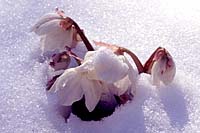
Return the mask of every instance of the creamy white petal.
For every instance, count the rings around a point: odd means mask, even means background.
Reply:
[[[53,85],[50,89],[49,91],[52,92],[56,92],[61,89],[65,87],[67,84],[65,83],[70,82],[75,79],[76,80],[80,80],[80,76],[78,76],[78,73],[75,69],[76,68],[72,68],[65,70],[65,71],[60,77],[59,76]],[[77,78],[74,77],[76,77],[77,75]]]
[[[153,64],[151,72],[151,79],[152,77],[151,81],[152,79],[152,84],[158,86],[160,85],[160,80],[161,72],[160,74],[161,70],[161,69],[158,61],[157,61]]]
[[[73,34],[71,30],[64,30],[60,28],[57,29],[57,30],[48,34],[44,35],[41,39],[41,47],[43,48],[41,48],[43,52],[56,50],[56,49],[60,50],[64,50],[65,48],[65,46],[71,47],[73,46],[74,48],[73,39]]]
[[[85,98],[85,102],[86,106],[90,113],[91,112],[92,112],[98,103],[101,97],[102,91],[103,91],[105,86],[101,83],[99,82],[101,81],[89,80],[86,78],[88,77],[82,77],[81,84],[82,90],[83,88]]]
[[[63,19],[62,17],[55,13],[51,13],[53,14],[48,14],[43,16],[32,28],[32,32],[33,30],[36,34],[41,36],[41,48],[43,53],[47,51],[51,51],[58,50],[62,51],[65,50],[65,46],[67,46],[71,48],[74,48],[77,44],[75,38],[74,39],[73,34],[75,31],[74,27],[73,29],[72,27],[67,30],[63,29],[60,25],[60,23]]]
[[[166,85],[172,82],[174,78],[176,71],[176,69],[174,61],[170,58],[171,62],[171,66],[169,66],[171,67],[167,66],[168,61],[167,63],[168,59],[162,58],[164,59],[160,59],[153,64],[152,70],[151,72],[153,85],[158,85],[158,86],[160,85],[160,81],[164,83]]]
[[[73,102],[80,100],[83,96],[83,91],[81,87],[81,75],[78,73],[72,68],[71,69],[67,69],[56,81],[50,89],[50,91],[57,92],[59,97],[60,103],[61,105],[68,106],[72,105]]]
[[[114,87],[112,87],[110,88],[112,93],[119,96],[125,93],[130,87],[131,83],[129,79],[128,75],[126,76],[122,79],[114,83]]]
[[[53,32],[55,32],[59,30],[59,32],[61,28],[60,23],[61,19],[53,19],[55,20],[51,20],[49,21],[44,23],[34,31],[37,35],[42,35],[47,34]]]
[[[94,56],[97,51],[89,51],[85,54],[84,61],[85,62],[94,60]]]
[[[136,90],[136,86],[138,79],[139,74],[137,73],[139,72],[135,71],[130,63],[127,59],[126,57],[125,60],[125,61],[129,67],[128,74],[128,75],[130,82],[131,83],[129,89],[130,87],[130,91],[132,95],[135,95]]]
[[[76,70],[81,73],[87,73],[91,70],[94,70],[92,69],[93,67],[93,66],[91,62],[92,61],[86,61],[88,62],[83,62],[80,66],[76,67]]]
[[[83,96],[83,90],[81,88],[79,83],[75,82],[72,84],[73,83],[69,83],[69,86],[65,88],[60,90],[59,92],[58,90],[59,101],[61,105],[68,106],[72,105],[73,103],[80,100]]]
[[[116,55],[111,51],[107,49],[103,48],[104,49],[99,49],[95,55],[94,62],[94,66],[97,76],[100,80],[105,81],[109,83],[112,83],[121,79],[126,75],[128,71],[128,67],[126,63],[124,63],[124,56],[118,56]]]
[[[115,94],[119,96],[127,92],[128,91],[132,93],[133,94],[135,94],[136,84],[137,80],[137,76],[138,76],[136,71],[134,70],[132,66],[126,58],[125,57],[125,62],[129,67],[128,73],[125,77],[120,80],[115,82],[114,85],[117,88],[113,88],[112,91]]]
[[[99,80],[97,76],[96,77],[96,73],[94,67],[94,56],[96,52],[97,51],[88,51],[85,56],[84,59],[83,63],[75,69],[77,70],[77,71],[81,73],[85,73],[88,79],[95,80]]]
[[[33,32],[38,29],[41,25],[49,21],[56,19],[61,19],[63,18],[56,13],[50,13],[46,14],[39,19],[33,27],[32,26],[30,31]]]

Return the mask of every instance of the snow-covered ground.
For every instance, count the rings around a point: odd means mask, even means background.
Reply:
[[[0,132],[5,133],[54,132],[59,132],[84,133],[93,132],[98,133],[102,132],[125,133],[135,133],[178,132],[200,132],[200,68],[200,57],[199,53],[200,45],[200,9],[198,0],[150,0],[120,0],[116,1],[104,0],[73,0],[63,0],[59,1],[55,0],[17,0],[13,1],[9,0],[0,0],[0,63]],[[29,33],[29,29],[36,21],[41,16],[45,13],[53,11],[56,6],[64,10],[68,16],[72,17],[81,27],[90,39],[110,43],[117,44],[131,49],[141,60],[144,63],[155,49],[159,46],[166,47],[173,57],[176,63],[177,71],[175,79],[169,86],[162,86],[158,88],[150,84],[148,75],[142,74],[137,85],[137,94],[133,101],[122,106],[116,110],[113,115],[98,122],[84,122],[73,115],[69,118],[69,122],[65,123],[63,118],[59,114],[53,97],[47,97],[45,89],[47,69],[48,67],[47,63],[40,63],[41,61],[39,46],[39,37],[32,33]]]

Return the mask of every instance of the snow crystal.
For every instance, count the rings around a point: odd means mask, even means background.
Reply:
[[[147,132],[196,132],[200,131],[200,75],[200,60],[199,56],[200,42],[200,11],[198,6],[198,1],[192,0],[170,0],[167,2],[160,0],[153,0],[149,1],[141,0],[117,0],[119,1],[103,0],[83,1],[79,0],[75,1],[65,0],[58,1],[36,0],[32,1],[20,0],[13,1],[9,0],[2,0],[0,3],[0,41],[1,54],[0,59],[1,63],[0,68],[0,126],[0,132],[4,133],[17,132],[21,133],[38,132],[64,132],[81,133],[94,132],[98,133],[103,132],[113,132],[117,133],[126,132],[132,133]],[[159,46],[165,47],[172,55],[176,64],[177,72],[175,79],[169,86],[161,86],[157,88],[151,85],[149,79],[149,75],[141,74],[137,86],[136,95],[132,101],[116,109],[113,115],[98,122],[84,122],[75,116],[71,115],[67,124],[59,112],[59,107],[53,95],[45,93],[45,85],[47,80],[48,64],[40,57],[39,42],[39,37],[32,33],[29,33],[30,27],[45,13],[52,12],[56,7],[61,8],[80,25],[86,35],[92,40],[101,41],[120,45],[128,48],[136,54],[141,60],[144,63],[155,49]]]

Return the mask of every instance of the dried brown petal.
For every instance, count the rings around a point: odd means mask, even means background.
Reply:
[[[57,54],[52,57],[52,62],[50,62],[50,66],[53,68],[54,68],[55,71],[59,70],[63,70],[67,69],[69,65],[71,60],[69,55],[67,54],[65,53],[67,52],[65,52]]]

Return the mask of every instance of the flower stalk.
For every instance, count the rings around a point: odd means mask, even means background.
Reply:
[[[80,36],[86,47],[88,51],[94,51],[94,49],[87,38],[83,32],[83,30],[81,30],[78,24],[70,18],[73,22],[74,23],[72,23],[77,31],[77,32]]]
[[[151,69],[153,65],[154,60],[153,62],[153,60],[157,51],[162,49],[162,47],[158,47],[152,54],[149,58],[144,65],[143,69],[144,67],[144,73],[151,74]]]
[[[132,59],[135,63],[138,70],[139,75],[140,74],[144,72],[144,69],[142,64],[139,59],[133,52],[128,49],[123,47],[119,47],[119,51],[124,52],[122,53],[126,53],[130,56],[131,56]]]

